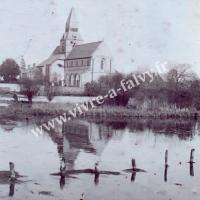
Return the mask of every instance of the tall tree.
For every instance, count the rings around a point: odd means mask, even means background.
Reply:
[[[6,81],[14,81],[16,80],[18,75],[20,74],[20,70],[19,66],[14,59],[6,59],[0,66],[0,76],[2,76],[5,82]]]

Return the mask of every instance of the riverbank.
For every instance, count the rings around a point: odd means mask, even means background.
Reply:
[[[31,105],[30,105],[27,103],[16,103],[12,102],[8,103],[7,101],[8,106],[2,106],[0,109],[0,115],[2,119],[6,118],[15,119],[20,119],[22,120],[27,118],[29,119],[33,118],[32,119],[40,118],[38,119],[46,118],[50,118],[58,116],[64,113],[73,108],[73,104],[67,103],[34,103]]]
[[[195,109],[191,109],[185,108],[186,109],[170,108],[171,107],[165,108],[158,108],[154,110],[149,110],[145,109],[137,110],[132,108],[117,106],[102,106],[92,109],[76,117],[80,118],[93,119],[102,120],[100,119],[107,120],[111,119],[114,120],[119,120],[135,118],[145,118],[174,119],[196,119],[200,118],[200,112]],[[42,118],[43,117],[57,117],[75,108],[75,104],[71,103],[34,103],[31,105],[24,103],[9,103],[8,107],[1,107],[0,112],[1,117],[11,117],[24,118],[28,117],[29,118],[34,117],[32,118],[38,117]],[[78,115],[78,110],[77,113]]]
[[[120,119],[139,118],[151,118],[168,119],[172,118],[173,119],[182,119],[180,118],[189,119],[198,119],[200,116],[200,112],[195,109],[182,109],[166,108],[162,108],[154,110],[148,110],[146,109],[142,110],[138,110],[131,108],[115,106],[105,106],[95,109],[88,111],[90,112],[85,113],[85,117],[90,118],[94,118],[113,119],[111,120]]]

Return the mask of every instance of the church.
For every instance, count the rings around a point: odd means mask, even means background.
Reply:
[[[73,89],[84,90],[84,85],[88,82],[90,82],[94,80],[98,80],[99,77],[103,75],[107,75],[111,74],[112,70],[112,61],[111,54],[103,41],[99,41],[90,43],[85,43],[80,34],[79,29],[78,22],[75,13],[74,9],[72,8],[66,23],[65,31],[61,39],[59,44],[48,58],[36,66],[42,71],[42,72],[46,82],[47,83],[53,86],[60,86]]]

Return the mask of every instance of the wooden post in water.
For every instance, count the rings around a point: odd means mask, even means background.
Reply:
[[[66,162],[64,157],[63,157],[60,162],[60,174],[62,179],[65,179],[66,167]]]
[[[165,167],[168,167],[168,150],[166,150],[165,153]]]
[[[191,149],[190,156],[190,160],[189,162],[190,166],[190,176],[194,176],[194,170],[193,166],[194,162],[194,153],[195,149],[193,149],[195,148]]]
[[[135,169],[136,167],[136,163],[135,159],[132,159],[132,169]]]
[[[168,166],[168,150],[166,150],[165,153],[165,164],[164,177],[164,181],[167,182],[167,178]]]
[[[14,170],[15,166],[13,162],[9,162],[10,174],[10,178],[11,180],[15,180],[16,179],[15,168]]]
[[[192,150],[191,148],[190,159],[189,163],[194,163],[194,153],[195,149],[193,148]]]
[[[95,167],[94,172],[95,174],[99,174],[98,163],[99,162],[95,163]]]

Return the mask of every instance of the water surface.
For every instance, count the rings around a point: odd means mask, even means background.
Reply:
[[[31,129],[37,124],[34,122],[22,122],[3,119],[0,123],[0,170],[7,170],[9,161],[13,161],[16,166],[16,170],[21,174],[28,177],[23,178],[24,183],[15,185],[13,199],[20,200],[27,199],[34,200],[51,199],[64,200],[68,199],[73,200],[79,200],[83,192],[86,200],[115,200],[146,199],[151,200],[178,199],[182,200],[195,199],[199,199],[200,183],[200,135],[199,124],[193,121],[155,120],[136,120],[129,122],[101,122],[75,121],[62,127],[57,127],[56,130],[44,134],[37,137],[31,133]],[[75,175],[77,179],[71,178],[66,178],[65,183],[60,183],[60,177],[50,176],[51,173],[59,172],[60,164],[60,158],[65,157],[68,169],[78,169],[93,168],[95,163],[99,161],[99,168],[103,170],[122,172],[121,176],[115,176],[101,175],[98,180],[94,180],[94,176],[89,174],[83,174]],[[123,170],[131,167],[131,159],[136,158],[136,163],[138,168],[146,169],[147,173],[138,173],[134,175],[123,172]],[[9,194],[10,186],[6,184],[0,186],[0,199],[10,199]],[[190,156],[190,150],[195,147],[195,163],[192,171],[188,163]],[[164,159],[165,149],[169,149],[169,168],[165,172]]]

